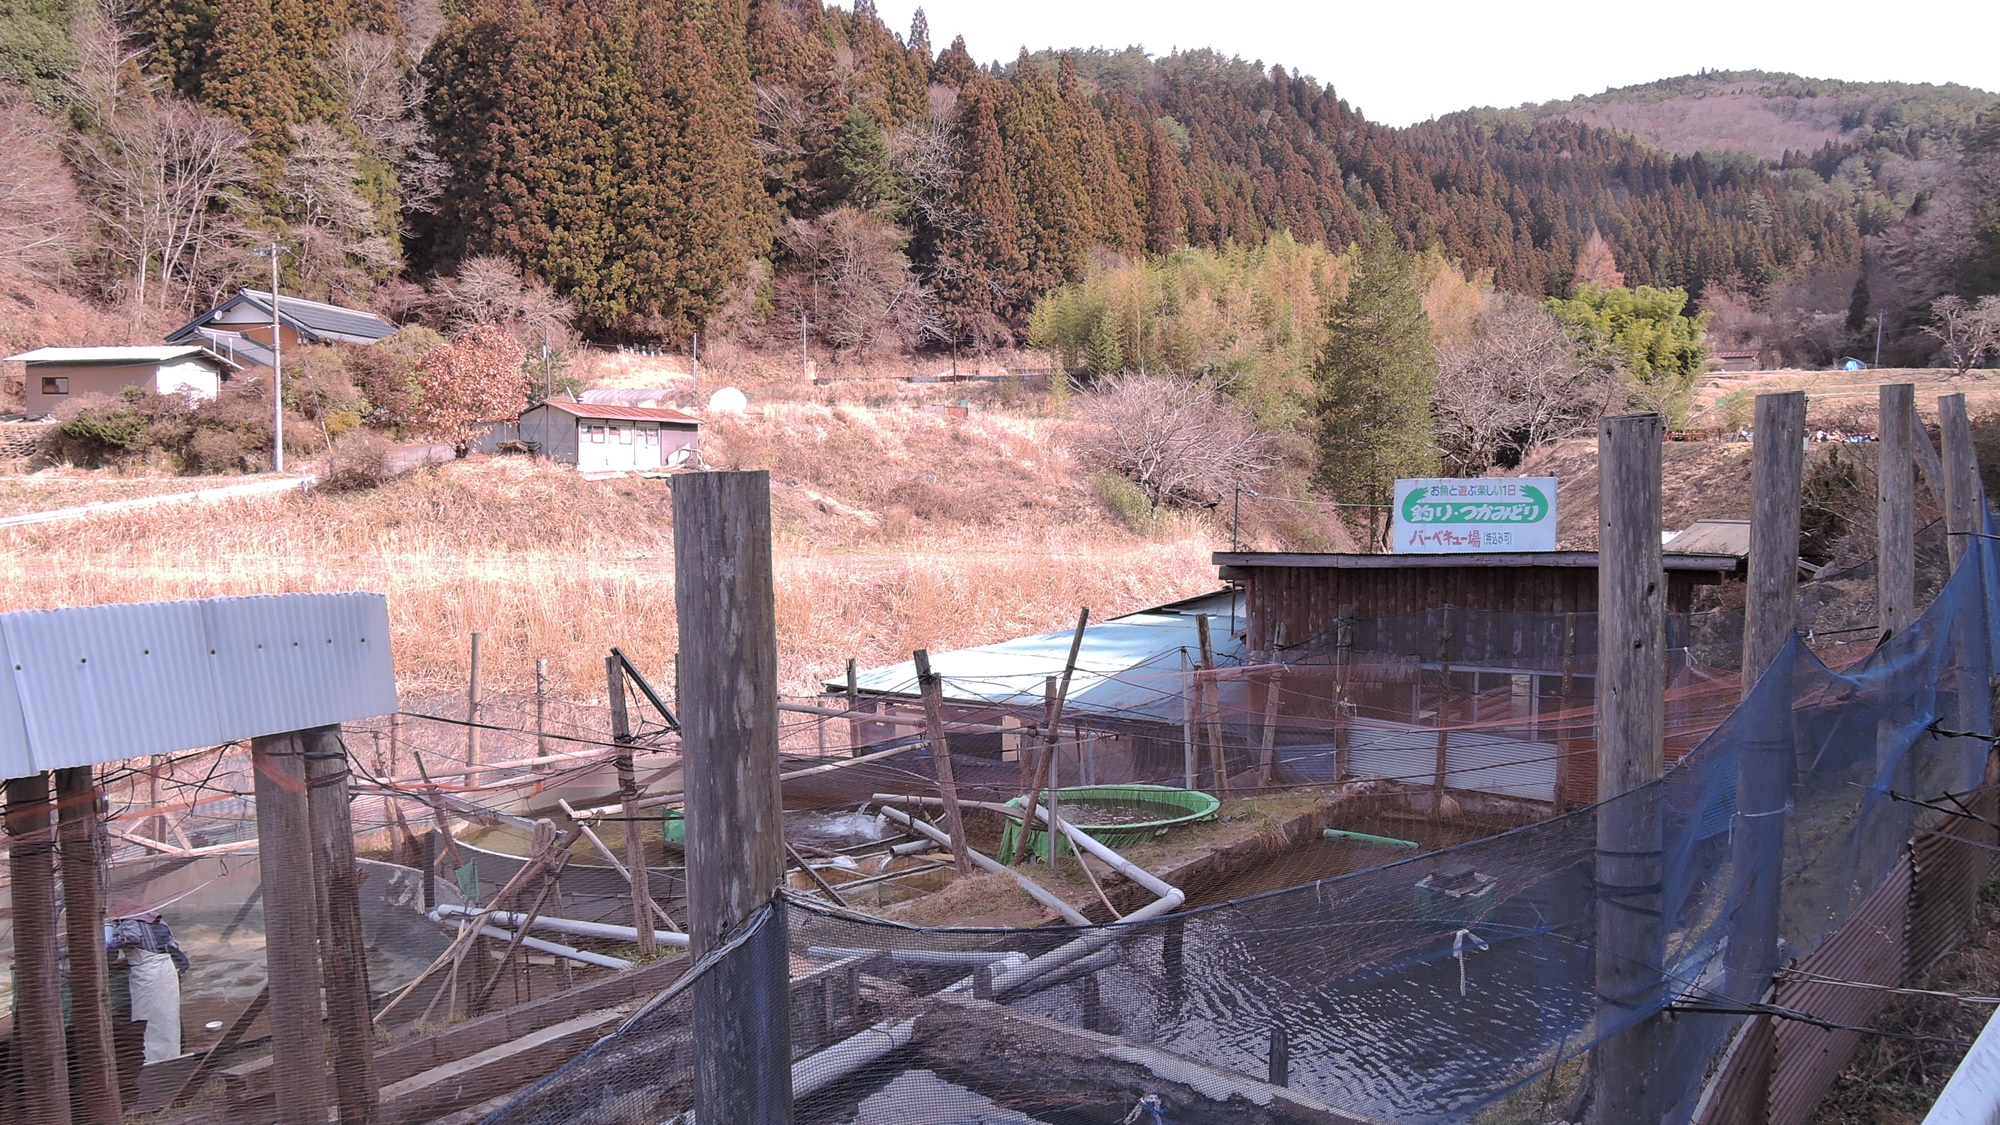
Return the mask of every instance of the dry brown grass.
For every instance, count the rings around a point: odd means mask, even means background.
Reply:
[[[496,689],[529,687],[535,658],[548,658],[557,691],[586,698],[601,695],[603,652],[618,644],[663,685],[670,684],[676,642],[669,487],[659,480],[585,481],[567,470],[513,458],[474,459],[414,474],[370,492],[260,498],[114,515],[0,533],[0,610],[274,592],[370,589],[388,594],[399,677],[406,691],[446,690],[464,682],[468,633],[484,633],[489,684]],[[948,649],[1066,625],[1084,603],[1100,618],[1215,587],[1203,525],[1177,522],[1159,539],[1137,537],[1107,522],[1061,456],[1040,447],[1036,424],[989,416],[959,422],[915,411],[796,406],[719,427],[710,449],[729,466],[773,469],[778,616],[784,691],[808,693],[852,656],[865,667],[905,658],[914,646]]]

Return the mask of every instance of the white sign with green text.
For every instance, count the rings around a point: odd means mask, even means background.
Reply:
[[[1556,549],[1556,478],[1476,478],[1472,479],[1398,479],[1395,484],[1391,547],[1394,553],[1494,553],[1552,551]]]

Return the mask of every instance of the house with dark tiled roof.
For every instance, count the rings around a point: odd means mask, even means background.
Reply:
[[[273,325],[272,293],[246,288],[167,335],[167,342],[200,344],[245,366],[270,367]],[[395,332],[399,326],[375,313],[281,294],[277,297],[279,337],[284,347],[312,344],[350,343],[370,344]]]

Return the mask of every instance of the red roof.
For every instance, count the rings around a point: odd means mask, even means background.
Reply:
[[[613,404],[581,403],[562,400],[549,400],[541,405],[561,411],[582,419],[598,419],[610,421],[651,421],[669,425],[700,426],[699,419],[671,408],[630,406]]]

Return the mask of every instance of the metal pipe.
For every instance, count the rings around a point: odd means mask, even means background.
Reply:
[[[1329,840],[1336,840],[1406,849],[1421,849],[1421,844],[1415,841],[1333,828],[1327,828],[1322,831],[1322,837]]]
[[[806,954],[813,959],[830,962],[854,958],[863,958],[886,954],[894,963],[907,965],[964,967],[989,965],[995,962],[1013,960],[1026,960],[1016,952],[1000,950],[986,951],[950,951],[824,947],[809,947]]]
[[[1091,921],[1066,902],[1021,873],[982,854],[968,849],[968,857],[974,865],[986,871],[1009,874],[1031,898],[1054,911],[1071,925],[1088,926]],[[893,821],[929,837],[936,842],[949,846],[949,836],[929,824],[890,806],[882,806],[881,813]]]
[[[633,968],[634,962],[576,949],[532,937],[523,937],[519,943],[522,947],[587,964],[614,970]],[[489,925],[482,925],[478,927],[478,935],[496,940],[511,941],[516,936],[513,932]],[[444,920],[435,910],[430,916],[432,921],[444,924]]]
[[[531,920],[527,915],[497,910],[488,912],[444,903],[433,911],[433,915],[476,917],[483,915],[487,921],[514,929],[526,924],[532,929],[541,929],[573,935],[631,942],[637,939],[636,929],[631,926],[568,919],[537,914]],[[685,948],[690,942],[687,934],[655,929],[653,938],[657,943]]]

